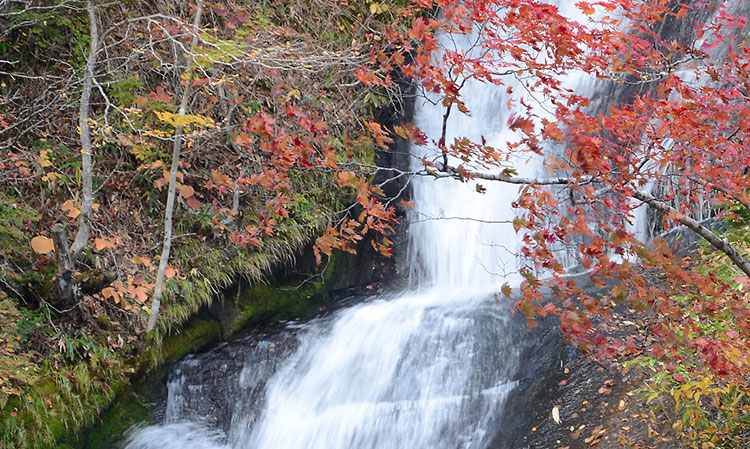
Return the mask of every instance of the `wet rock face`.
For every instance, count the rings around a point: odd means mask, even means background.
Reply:
[[[155,413],[154,422],[176,422],[185,420],[203,423],[212,428],[219,428],[228,434],[232,421],[232,417],[237,404],[248,404],[257,408],[262,401],[266,382],[276,371],[281,362],[298,347],[299,343],[295,333],[289,328],[270,328],[263,331],[256,331],[243,338],[220,345],[208,351],[189,356],[177,363],[169,373],[167,384],[158,403],[163,404]]]
[[[546,407],[552,398],[555,387],[559,379],[557,367],[569,357],[570,348],[563,343],[557,324],[550,321],[546,326],[529,334],[535,343],[524,351],[521,357],[521,370],[518,374],[518,386],[510,393],[505,405],[498,436],[491,449],[515,449],[520,447],[531,427],[531,422],[541,408]]]

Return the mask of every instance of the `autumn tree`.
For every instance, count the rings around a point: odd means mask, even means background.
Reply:
[[[58,225],[43,229],[31,244],[38,254],[50,254],[55,239],[58,280],[69,279],[79,267],[115,267],[120,279],[100,294],[137,314],[155,285],[163,283],[172,289],[191,267],[170,264],[170,232],[177,225],[185,235],[229,243],[249,252],[265,252],[264,241],[273,241],[276,235],[299,235],[299,241],[318,238],[315,248],[319,259],[338,248],[349,251],[371,230],[388,231],[395,215],[378,199],[382,190],[365,182],[379,167],[359,162],[377,147],[385,147],[390,139],[386,131],[373,122],[360,120],[360,113],[370,113],[396,96],[397,86],[367,87],[353,75],[369,60],[364,34],[380,32],[384,22],[395,23],[402,14],[397,6],[372,8],[370,3],[324,2],[320,8],[331,23],[308,23],[301,10],[278,19],[276,8],[206,3],[201,26],[193,23],[199,5],[185,4],[176,8],[160,3],[132,11],[115,5],[64,1],[52,4],[9,4],[2,16],[8,24],[2,39],[18,48],[33,47],[37,59],[28,60],[19,52],[11,52],[2,73],[9,81],[25,70],[24,83],[5,83],[3,144],[8,156],[2,168],[20,192],[39,187],[50,214],[41,221]],[[153,224],[150,217],[130,227],[135,211],[158,202],[165,187],[167,216],[175,208],[174,223],[166,216],[164,249],[158,271],[151,263]],[[303,27],[338,27],[342,33],[325,41],[310,39]],[[64,223],[78,227],[68,258],[65,249]],[[153,328],[162,289],[156,286],[149,328]],[[373,240],[374,247],[385,253],[390,251],[386,241]],[[80,148],[78,161],[68,157],[71,148]],[[296,29],[273,24],[282,20],[296,25]],[[334,184],[333,194],[315,186]],[[391,75],[373,67],[378,76],[387,78]],[[75,126],[70,120],[73,108],[77,110]],[[82,42],[87,44],[87,53],[79,52]],[[167,148],[180,157],[169,159]]]
[[[0,4],[0,155],[2,217],[0,221],[2,341],[15,341],[21,331],[32,334],[27,341],[0,349],[0,411],[18,413],[0,436],[0,445],[35,447],[50,443],[56,427],[78,427],[95,413],[91,391],[110,391],[128,375],[119,363],[142,349],[149,316],[157,317],[157,307],[148,300],[159,299],[156,341],[215,299],[217,291],[240,279],[261,283],[277,266],[291,263],[305,245],[313,245],[320,264],[336,249],[352,252],[367,234],[376,234],[371,244],[386,255],[391,250],[384,236],[396,218],[379,186],[367,182],[381,168],[372,163],[373,153],[390,142],[389,132],[370,120],[380,108],[398,102],[398,86],[367,86],[354,75],[367,67],[381,79],[392,75],[369,63],[369,36],[381,35],[386,25],[400,27],[413,8],[404,0],[384,6],[370,1],[203,2],[203,11],[197,22],[199,2],[10,1]],[[37,400],[34,384],[43,377],[65,387],[75,383],[71,395]],[[79,276],[96,270],[115,273],[118,278],[102,290]],[[67,279],[72,299],[58,304],[49,295],[47,286]],[[44,427],[33,434],[23,424],[34,422]],[[41,317],[33,327],[23,324],[27,316]],[[32,367],[20,373],[7,367]],[[52,412],[59,421],[45,419]]]
[[[746,24],[742,2],[659,2],[628,0],[579,2],[564,15],[561,6],[530,0],[472,2],[419,0],[425,14],[414,16],[407,34],[391,33],[380,50],[374,49],[370,58],[385,68],[395,65],[422,86],[426,94],[444,107],[442,134],[429,139],[412,126],[400,126],[394,132],[434,151],[435,158],[425,158],[420,175],[511,183],[521,186],[516,206],[524,212],[513,224],[523,237],[524,280],[513,295],[510,284],[502,288],[533,327],[537,316],[557,315],[567,339],[587,351],[607,356],[626,355],[666,373],[660,391],[670,391],[681,408],[674,427],[684,432],[686,439],[711,448],[721,438],[742,438],[734,433],[746,405],[726,407],[746,392],[749,358],[750,311],[745,287],[750,279],[747,241],[734,224],[744,222],[748,206],[748,71],[750,56],[742,31]],[[498,149],[460,137],[447,143],[446,130],[452,113],[471,113],[463,98],[467,80],[493,84],[506,91],[512,116],[507,124],[519,138]],[[617,302],[651,312],[649,338],[610,339],[594,323],[594,316],[609,318]],[[676,254],[660,233],[677,227],[696,234],[718,254],[712,263],[699,264]],[[585,293],[568,274],[571,265],[561,248],[570,249],[596,285],[616,284],[610,295],[600,300]],[[564,84],[566,75],[582,74],[597,82],[597,93],[612,96],[612,102],[602,104]],[[521,178],[509,162],[530,157],[544,158],[549,177]],[[643,240],[633,228],[637,208],[646,206],[654,226]],[[643,268],[660,270],[665,284],[645,281]],[[467,49],[444,44],[466,35],[473,44]],[[365,72],[359,79],[374,86],[389,82]],[[732,224],[722,232],[705,219],[710,218]],[[664,30],[689,30],[677,36]]]

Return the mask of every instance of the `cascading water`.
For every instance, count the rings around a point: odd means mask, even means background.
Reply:
[[[502,406],[518,372],[519,345],[516,326],[502,307],[498,307],[493,296],[503,282],[515,282],[519,239],[511,225],[515,213],[510,203],[518,196],[517,186],[487,185],[485,195],[477,194],[475,184],[425,178],[414,181],[413,192],[416,205],[410,225],[410,250],[415,280],[412,290],[395,297],[372,300],[284,332],[295,332],[298,342],[270,363],[246,357],[238,376],[222,378],[232,392],[229,399],[207,399],[201,385],[188,382],[181,370],[204,364],[191,358],[181,363],[171,375],[165,424],[135,430],[127,444],[127,449],[164,448],[342,449],[363,448],[393,449],[505,447],[495,440],[501,427]],[[483,136],[489,145],[503,147],[512,137],[507,125],[505,90],[470,82],[463,88],[471,116],[455,112],[448,122],[449,140],[458,135],[480,140]],[[430,136],[438,136],[444,110],[426,101],[417,106],[416,123]],[[215,407],[224,407],[229,418],[219,427],[206,418]],[[261,339],[247,348],[250,353],[271,342]],[[515,166],[523,174],[537,170]]]

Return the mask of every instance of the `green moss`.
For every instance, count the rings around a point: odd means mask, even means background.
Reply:
[[[182,331],[164,340],[162,347],[162,361],[166,364],[172,364],[187,354],[195,352],[203,348],[209,343],[218,340],[221,334],[221,327],[217,322],[200,318],[196,318],[190,320]]]
[[[235,336],[242,330],[253,324],[275,322],[281,320],[307,316],[316,309],[316,305],[321,303],[324,296],[321,288],[318,284],[313,287],[296,290],[280,290],[268,285],[260,285],[240,291],[232,305],[236,308],[236,315],[230,320],[225,320],[223,324],[223,337],[228,338]]]
[[[198,351],[210,343],[218,340],[221,334],[221,327],[215,320],[204,316],[196,316],[188,321],[179,332],[173,332],[161,341],[153,337],[147,342],[148,346],[137,361],[133,363],[136,378],[140,379],[137,384],[127,391],[121,385],[113,389],[120,392],[109,408],[103,413],[95,426],[78,439],[78,447],[89,449],[110,448],[120,440],[133,425],[152,422],[152,412],[148,398],[155,384],[162,382],[166,374],[166,367],[188,354]]]
[[[188,275],[183,279],[168,282],[166,296],[160,316],[159,324],[162,334],[177,329],[202,308],[210,305],[220,292],[239,279],[243,279],[253,284],[259,284],[275,267],[292,265],[295,259],[294,255],[311,240],[311,229],[293,229],[263,241],[263,251],[244,250],[206,242],[194,241],[175,249],[172,264]]]
[[[28,255],[29,251],[29,237],[27,229],[29,225],[38,222],[41,214],[29,206],[22,203],[19,198],[10,196],[0,191],[0,257],[6,257],[13,256],[15,251],[22,251],[24,256]]]
[[[77,438],[76,430],[92,423],[100,411],[111,402],[115,391],[121,389],[125,381],[121,377],[119,380],[109,379],[109,385],[84,375],[85,364],[78,364],[72,371],[82,377],[78,382],[71,380],[62,373],[48,373],[36,383],[27,395],[21,399],[22,403],[8,404],[13,408],[21,410],[17,419],[6,419],[3,423],[5,427],[1,442],[7,443],[9,447],[46,449],[76,446]]]
[[[99,422],[95,428],[91,430],[86,439],[80,447],[87,449],[107,449],[115,446],[131,427],[138,424],[152,422],[152,412],[147,398],[135,392],[128,392],[118,396],[115,402],[116,406],[108,409],[100,418]]]
[[[135,378],[140,379],[129,392],[121,393],[110,408],[102,416],[98,424],[92,429],[78,446],[87,449],[95,449],[111,447],[123,438],[124,434],[135,424],[151,422],[152,418],[149,402],[149,396],[156,386],[164,381],[168,367],[189,353],[193,353],[216,341],[233,337],[251,325],[314,315],[328,298],[328,289],[342,274],[348,266],[345,262],[347,258],[343,253],[332,258],[323,276],[316,282],[308,282],[300,287],[298,282],[287,281],[285,286],[261,284],[250,286],[248,281],[238,282],[233,290],[225,292],[224,298],[210,310],[206,309],[186,321],[180,331],[173,331],[160,339],[158,333],[151,334],[146,341],[146,348],[132,366]]]

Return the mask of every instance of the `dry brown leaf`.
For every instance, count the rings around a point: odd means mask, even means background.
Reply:
[[[133,259],[132,259],[134,263],[138,264],[142,264],[148,268],[151,264],[151,260],[147,258],[139,256],[134,256]]]
[[[179,188],[179,192],[182,197],[186,199],[191,198],[194,194],[195,192],[193,187],[189,185],[182,184]]]
[[[31,239],[31,246],[34,251],[39,254],[47,254],[51,252],[54,248],[53,240],[49,238],[42,236],[37,236]]]
[[[61,206],[61,210],[66,213],[67,216],[72,219],[76,219],[80,214],[80,210],[72,199],[68,199],[68,200],[64,202]]]
[[[97,252],[107,248],[112,248],[113,250],[116,246],[114,243],[108,240],[99,238],[96,238],[94,242],[95,245],[95,249]]]

